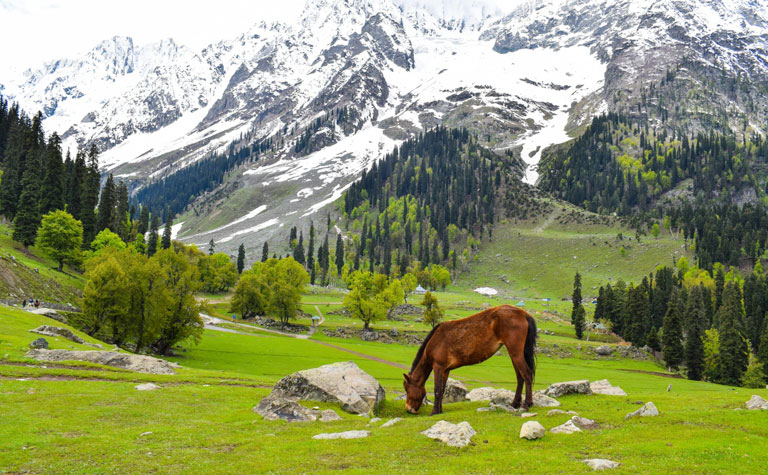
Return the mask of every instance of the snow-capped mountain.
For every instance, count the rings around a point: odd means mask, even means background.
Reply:
[[[599,111],[631,111],[646,89],[673,70],[691,91],[685,105],[699,113],[683,127],[693,131],[709,116],[724,116],[725,124],[763,131],[768,105],[759,91],[768,76],[768,5],[748,0],[550,0],[519,2],[513,10],[504,12],[478,2],[446,2],[438,9],[433,2],[397,4],[390,0],[324,0],[309,2],[297,22],[256,25],[240,36],[193,51],[170,40],[137,48],[129,37],[108,39],[81,58],[54,61],[3,84],[2,93],[29,110],[43,110],[46,130],[58,132],[69,146],[97,143],[104,168],[141,186],[148,177],[159,178],[212,154],[273,138],[271,151],[245,166],[220,191],[198,199],[179,231],[181,237],[202,244],[212,238],[233,248],[259,234],[253,248],[287,223],[304,220],[335,200],[359,173],[407,137],[437,125],[469,128],[485,144],[498,151],[514,150],[529,166],[525,178],[532,183],[537,177],[535,167],[546,147],[563,141]],[[737,95],[713,84],[715,77],[749,78]],[[344,109],[346,118],[310,127],[330,112]]]

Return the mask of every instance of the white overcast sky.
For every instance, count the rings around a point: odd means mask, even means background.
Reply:
[[[132,37],[137,46],[170,37],[179,43],[197,49],[218,40],[234,38],[259,21],[290,20],[299,16],[307,0],[133,0],[127,1],[99,0],[0,0],[0,83],[7,77],[29,67],[41,65],[45,61],[56,58],[74,57],[87,51],[104,39],[117,35]],[[510,6],[523,0],[393,0],[399,4],[414,3],[439,9],[446,6],[452,11],[469,8],[498,8],[509,10]]]

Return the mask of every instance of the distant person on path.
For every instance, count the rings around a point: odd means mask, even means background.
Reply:
[[[233,322],[236,321],[236,314],[233,314],[232,319],[233,317]]]
[[[39,300],[35,298],[34,305],[36,309],[39,308],[40,304]]]
[[[30,298],[28,304],[29,302],[29,305],[30,307],[34,305],[34,301],[33,298]]]
[[[24,299],[23,299],[22,303],[22,307],[25,308],[26,308],[27,302],[26,298]]]

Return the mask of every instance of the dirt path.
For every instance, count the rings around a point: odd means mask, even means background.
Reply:
[[[278,331],[261,327],[239,323],[233,321],[229,321],[201,313],[201,316],[204,317],[205,328],[217,331],[242,334],[254,336],[253,333],[245,333],[226,328],[218,327],[217,324],[226,323],[230,325],[255,330],[263,331],[269,333],[300,339],[308,339],[309,335],[300,335]]]
[[[541,234],[555,219],[560,213],[556,210],[551,213],[547,217],[535,230],[536,234]]]
[[[683,379],[682,375],[676,374],[671,374],[659,372],[650,371],[633,369],[625,369],[619,368],[620,371],[630,372],[658,376],[675,379]]]
[[[31,381],[74,381],[97,382],[127,383],[131,384],[138,383],[146,383],[147,381],[143,379],[122,379],[100,378],[90,375],[86,376],[58,375],[29,376],[23,377],[12,377],[0,375],[0,380]],[[175,381],[173,382],[166,382],[154,383],[161,387],[166,386],[189,385],[231,386],[249,387],[258,388],[272,388],[273,386],[261,384],[241,383],[235,381],[221,382],[205,382],[183,381]]]

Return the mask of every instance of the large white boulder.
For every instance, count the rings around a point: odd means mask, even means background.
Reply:
[[[348,361],[321,366],[317,368],[299,371],[283,378],[276,384],[273,390],[273,394],[285,397],[295,397],[302,400],[309,400],[334,403],[338,403],[344,411],[356,414],[366,414],[375,410],[385,397],[385,391],[378,381],[360,368],[354,362]]]
[[[455,380],[451,378],[448,378],[443,396],[443,403],[450,403],[466,401],[467,397],[468,391],[465,385],[459,381]]]
[[[757,395],[753,395],[746,403],[746,408],[749,410],[760,410],[758,409],[768,410],[768,401],[761,397]]]
[[[456,447],[463,447],[469,444],[472,438],[476,433],[469,423],[465,421],[457,424],[453,424],[447,421],[441,420],[428,429],[420,433],[430,438],[438,440],[449,446]]]
[[[546,431],[543,425],[536,421],[528,421],[523,424],[521,428],[520,434],[520,438],[525,438],[529,440],[532,440],[540,438],[544,436]]]

